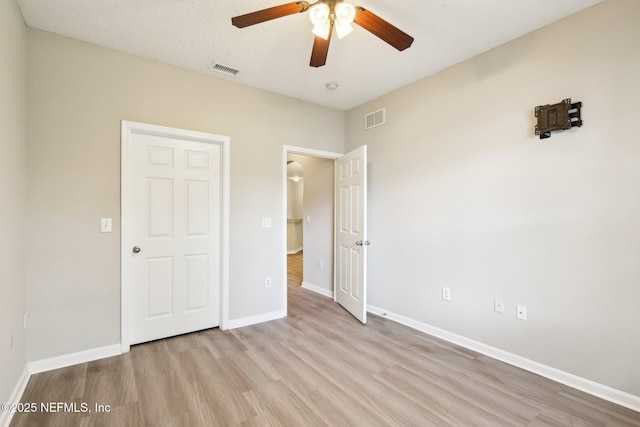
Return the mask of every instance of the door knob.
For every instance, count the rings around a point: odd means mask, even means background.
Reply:
[[[359,240],[360,241],[356,241],[356,245],[359,246],[369,246],[371,244],[369,240],[365,241]]]
[[[134,246],[132,250],[134,254],[135,252],[136,254],[140,252],[142,250],[139,247],[135,246]]]

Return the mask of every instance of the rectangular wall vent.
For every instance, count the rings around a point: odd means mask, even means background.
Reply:
[[[385,108],[383,108],[370,113],[365,115],[365,129],[369,129],[385,124],[386,118],[386,112]]]
[[[208,68],[212,71],[213,71],[230,76],[236,76],[240,71],[240,70],[218,63],[214,63]]]

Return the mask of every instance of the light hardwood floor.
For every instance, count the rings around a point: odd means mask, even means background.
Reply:
[[[295,254],[287,255],[287,263],[288,285],[289,287],[294,286],[294,287],[301,286],[303,279],[303,252],[301,251]]]
[[[288,318],[225,332],[214,329],[134,346],[128,354],[34,375],[23,396],[23,402],[49,402],[86,403],[91,410],[96,403],[111,406],[110,413],[16,413],[11,427],[80,426],[386,426],[640,426],[640,413],[623,408],[503,363],[442,341],[374,315],[364,327],[330,299],[296,286],[289,286]]]

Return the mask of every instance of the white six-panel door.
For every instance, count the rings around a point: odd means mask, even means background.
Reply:
[[[366,239],[367,215],[367,146],[362,146],[336,159],[335,176],[336,235],[335,274],[336,287],[335,300],[363,323],[366,323],[366,257],[367,247],[369,243]]]
[[[162,134],[134,132],[130,134],[131,172],[131,201],[130,248],[122,248],[128,252],[130,267],[130,314],[129,343],[133,344],[218,326],[220,322],[221,178],[221,145]]]

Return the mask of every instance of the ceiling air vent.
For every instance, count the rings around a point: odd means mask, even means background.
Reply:
[[[241,71],[219,63],[214,63],[208,68],[212,71],[213,71],[230,76],[235,76]]]
[[[383,108],[370,113],[365,115],[365,129],[369,129],[385,124],[386,114],[385,108]]]

